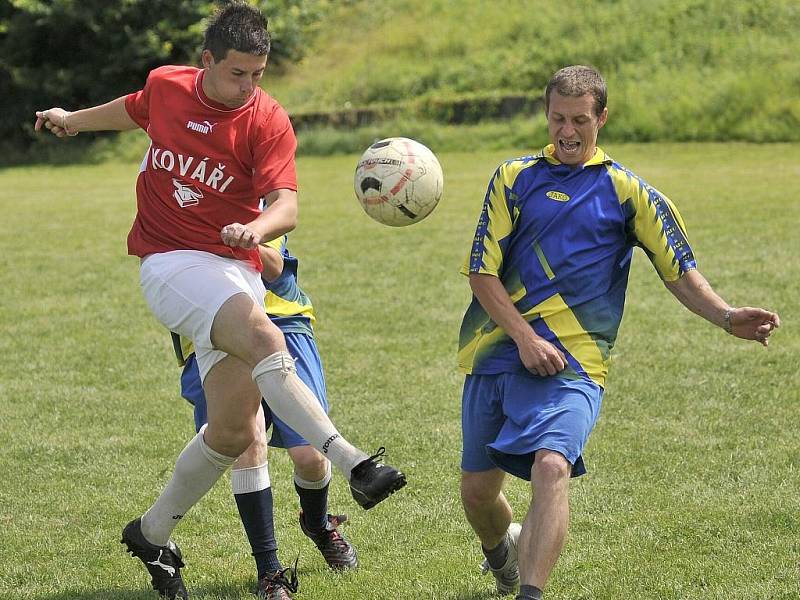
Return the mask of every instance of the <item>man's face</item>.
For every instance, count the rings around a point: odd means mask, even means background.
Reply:
[[[267,56],[258,56],[229,49],[225,58],[216,62],[209,50],[204,50],[202,54],[202,61],[206,71],[203,81],[203,90],[210,98],[231,108],[238,108],[247,102],[254,92],[266,68]]]
[[[555,147],[555,157],[562,163],[570,165],[578,165],[586,162],[594,155],[598,133],[607,120],[607,107],[598,117],[594,111],[594,98],[590,93],[579,97],[563,96],[553,90],[550,96],[547,117],[549,134],[551,142]]]

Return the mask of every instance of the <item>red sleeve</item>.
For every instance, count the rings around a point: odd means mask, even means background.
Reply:
[[[152,88],[153,73],[152,70],[148,77],[144,88],[136,92],[127,95],[125,99],[125,106],[129,115],[140,127],[146,131],[149,125],[149,110],[150,92]]]
[[[186,68],[167,65],[152,70],[149,74],[147,80],[143,89],[128,95],[125,100],[125,106],[129,115],[142,129],[147,130],[150,122],[149,113],[153,95],[158,95],[152,90],[160,83],[166,80],[177,71],[186,70]]]
[[[264,195],[276,189],[286,189],[297,190],[297,181],[295,161],[295,154],[297,147],[297,142],[295,134],[287,113],[283,108],[277,105],[262,128],[258,128],[259,135],[254,144],[254,165],[253,182],[256,192],[260,195]]]

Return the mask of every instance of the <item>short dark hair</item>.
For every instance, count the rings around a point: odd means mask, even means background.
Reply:
[[[607,104],[607,87],[603,78],[597,70],[589,66],[573,65],[562,68],[554,74],[548,83],[545,92],[545,112],[549,110],[550,94],[554,90],[562,96],[575,97],[580,97],[590,93],[595,100],[594,109],[596,116],[600,116]]]
[[[240,1],[229,3],[220,9],[213,17],[206,30],[203,49],[209,50],[216,61],[224,60],[229,50],[233,50],[257,56],[265,56],[269,54],[271,43],[270,36],[267,30],[268,20],[259,9]]]

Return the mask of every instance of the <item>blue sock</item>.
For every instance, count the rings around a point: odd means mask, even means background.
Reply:
[[[503,567],[507,561],[509,549],[508,535],[504,535],[500,543],[492,549],[487,549],[481,544],[482,551],[490,566],[495,569],[499,569]]]
[[[521,585],[519,593],[516,599],[531,600],[542,600],[543,596],[543,593],[541,589],[535,586],[527,585]]]
[[[325,528],[327,524],[328,504],[328,497],[329,483],[318,489],[311,489],[300,487],[295,481],[295,488],[298,495],[305,525],[312,530],[320,530]]]
[[[249,541],[256,564],[259,579],[271,572],[279,570],[282,566],[277,556],[277,542],[275,538],[273,515],[273,495],[270,487],[258,491],[234,495],[242,522]]]

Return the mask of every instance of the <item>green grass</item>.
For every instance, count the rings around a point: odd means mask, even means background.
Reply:
[[[573,482],[571,534],[548,591],[548,599],[794,599],[800,596],[800,499],[798,333],[800,283],[797,182],[799,145],[618,145],[605,148],[680,205],[702,271],[722,295],[734,304],[766,305],[780,311],[784,324],[767,350],[732,338],[688,313],[664,290],[641,252],[636,254],[624,321],[599,422],[584,453],[590,474]],[[76,167],[6,169],[0,173],[0,323],[0,473],[0,598],[39,600],[152,598],[142,566],[122,552],[118,537],[123,524],[146,509],[168,477],[175,457],[193,432],[190,407],[180,399],[169,339],[149,314],[138,291],[136,259],[125,256],[125,237],[134,213],[133,187],[137,162]],[[301,598],[369,600],[383,598],[488,599],[491,581],[478,575],[479,549],[461,513],[458,496],[460,377],[454,368],[457,328],[469,298],[465,279],[456,273],[468,249],[487,180],[500,160],[523,153],[514,149],[480,153],[441,153],[447,183],[441,205],[423,223],[404,229],[384,228],[363,215],[350,189],[356,156],[300,159],[301,223],[289,246],[301,258],[300,279],[319,310],[318,339],[327,373],[333,419],[352,441],[366,448],[386,444],[391,461],[408,471],[410,486],[368,513],[359,511],[338,475],[332,485],[332,509],[351,515],[346,531],[359,550],[362,566],[356,574],[332,575],[296,525],[297,504],[286,453],[274,451],[271,460],[281,558],[287,563],[300,555]],[[255,572],[227,483],[223,481],[188,516],[175,533],[189,562],[185,574],[194,598],[246,600]],[[506,489],[520,519],[527,501],[527,485],[515,479]]]
[[[484,94],[512,93],[540,96],[554,71],[569,64],[589,64],[598,68],[608,81],[611,118],[604,136],[615,141],[799,141],[800,105],[796,91],[800,85],[800,9],[794,0],[621,0],[555,3],[507,0],[500,5],[482,0],[408,0],[389,2],[342,2],[323,20],[302,61],[283,72],[267,71],[264,86],[292,113],[392,104],[412,106],[422,99],[446,100]]]

